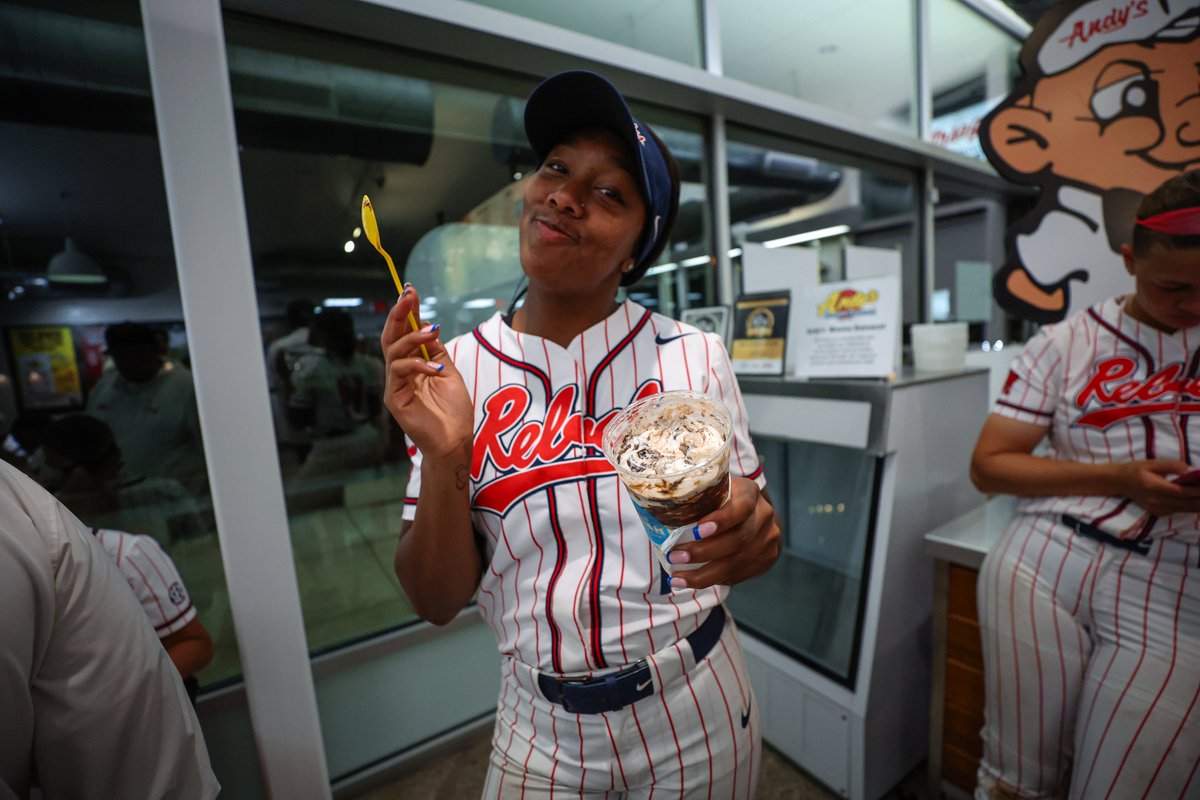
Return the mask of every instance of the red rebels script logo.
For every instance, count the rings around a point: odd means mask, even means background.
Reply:
[[[524,420],[531,404],[529,389],[519,385],[509,385],[499,389],[483,402],[483,419],[476,432],[472,468],[472,480],[479,481],[489,461],[502,475],[478,489],[472,507],[503,516],[519,501],[533,492],[552,484],[616,474],[611,465],[601,454],[600,445],[605,428],[619,410],[615,409],[598,418],[587,417],[574,409],[578,386],[564,386],[549,401],[544,420]],[[661,391],[657,379],[644,383],[631,402]],[[569,458],[568,453],[575,447],[583,447],[583,455]],[[501,439],[515,429],[507,445]]]
[[[1074,399],[1077,407],[1084,410],[1094,400],[1099,406],[1081,415],[1074,424],[1103,430],[1122,420],[1156,413],[1173,411],[1177,406],[1175,395],[1200,399],[1200,378],[1179,379],[1184,369],[1182,364],[1167,365],[1143,380],[1125,380],[1136,371],[1137,361],[1127,356],[1116,356],[1099,361],[1091,378]],[[1200,414],[1200,402],[1179,402],[1178,407],[1179,414]],[[1160,399],[1169,396],[1173,399]]]

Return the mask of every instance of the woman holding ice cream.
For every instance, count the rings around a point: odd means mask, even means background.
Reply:
[[[542,163],[525,187],[519,250],[529,289],[523,306],[443,345],[436,326],[413,332],[405,320],[419,309],[416,289],[408,286],[389,316],[382,338],[388,364],[385,403],[410,438],[413,468],[394,568],[417,613],[432,623],[446,624],[475,596],[503,655],[503,681],[485,797],[544,797],[556,791],[589,796],[753,797],[760,752],[758,718],[735,627],[722,606],[730,585],[765,572],[780,555],[780,531],[749,436],[738,385],[720,338],[615,298],[618,286],[634,284],[662,252],[678,207],[679,169],[654,132],[633,118],[619,91],[600,75],[575,70],[550,77],[532,93],[525,111],[526,134]],[[671,577],[659,566],[633,504],[600,449],[601,434],[614,415],[639,397],[683,388],[722,400],[733,415],[729,500],[695,523],[693,540],[670,551],[672,564],[707,563]]]

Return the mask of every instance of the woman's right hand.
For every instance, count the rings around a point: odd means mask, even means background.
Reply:
[[[1130,498],[1134,503],[1158,517],[1174,513],[1200,513],[1200,487],[1183,486],[1167,478],[1168,476],[1181,475],[1194,469],[1185,462],[1177,460],[1158,459],[1118,463],[1112,465],[1120,495]]]
[[[405,290],[388,315],[381,337],[386,366],[384,403],[396,421],[427,459],[460,452],[465,447],[469,450],[474,428],[474,411],[472,399],[461,376],[439,338],[437,327],[424,326],[418,321],[419,331],[413,332],[407,318],[410,312],[415,316],[419,313],[418,292],[408,284]],[[423,343],[431,359],[426,360],[420,350]]]

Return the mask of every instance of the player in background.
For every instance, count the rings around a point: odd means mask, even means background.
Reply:
[[[93,528],[92,532],[117,565],[141,605],[143,612],[183,680],[190,699],[195,702],[198,686],[195,674],[212,660],[214,651],[211,636],[200,620],[184,583],[171,559],[152,537],[114,530]]]
[[[485,797],[606,796],[753,797],[761,746],[758,719],[735,627],[721,604],[730,585],[760,574],[779,558],[780,526],[767,498],[736,381],[719,338],[615,298],[618,286],[636,283],[663,250],[678,207],[679,169],[654,132],[633,118],[617,89],[597,74],[576,71],[550,77],[533,92],[525,109],[525,131],[542,162],[525,187],[520,225],[521,263],[529,284],[525,304],[442,346],[435,326],[411,332],[405,315],[419,312],[417,291],[408,286],[389,316],[381,339],[388,364],[385,403],[412,443],[413,472],[394,566],[416,612],[431,622],[446,624],[478,593],[480,612],[494,630],[503,659],[503,680]],[[720,398],[734,414],[731,499],[695,526],[693,542],[672,551],[673,560],[708,564],[669,580],[656,563],[632,503],[597,445],[605,422],[640,394],[688,387]],[[422,360],[419,345],[427,346],[432,361]]]
[[[1193,170],[1165,182],[1141,201],[1131,241],[1121,251],[1136,288],[1132,294],[1107,300],[1042,329],[1023,349],[980,435],[970,467],[979,490],[1020,495],[1015,521],[982,564],[977,591],[987,696],[977,797],[1163,798],[1200,797],[1200,488],[1178,478],[1200,465],[1200,332],[1200,171]],[[1033,455],[1044,440],[1046,455]]]

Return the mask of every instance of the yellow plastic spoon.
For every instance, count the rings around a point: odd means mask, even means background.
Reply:
[[[377,222],[371,202],[368,196],[364,195],[362,201],[361,212],[362,226],[368,240],[379,253],[384,257],[398,292],[402,294],[404,290],[395,268],[392,258],[381,245]],[[410,309],[408,313],[408,320],[414,333],[419,330],[415,317]],[[431,357],[424,344],[420,344],[420,349],[426,361],[430,361]]]

